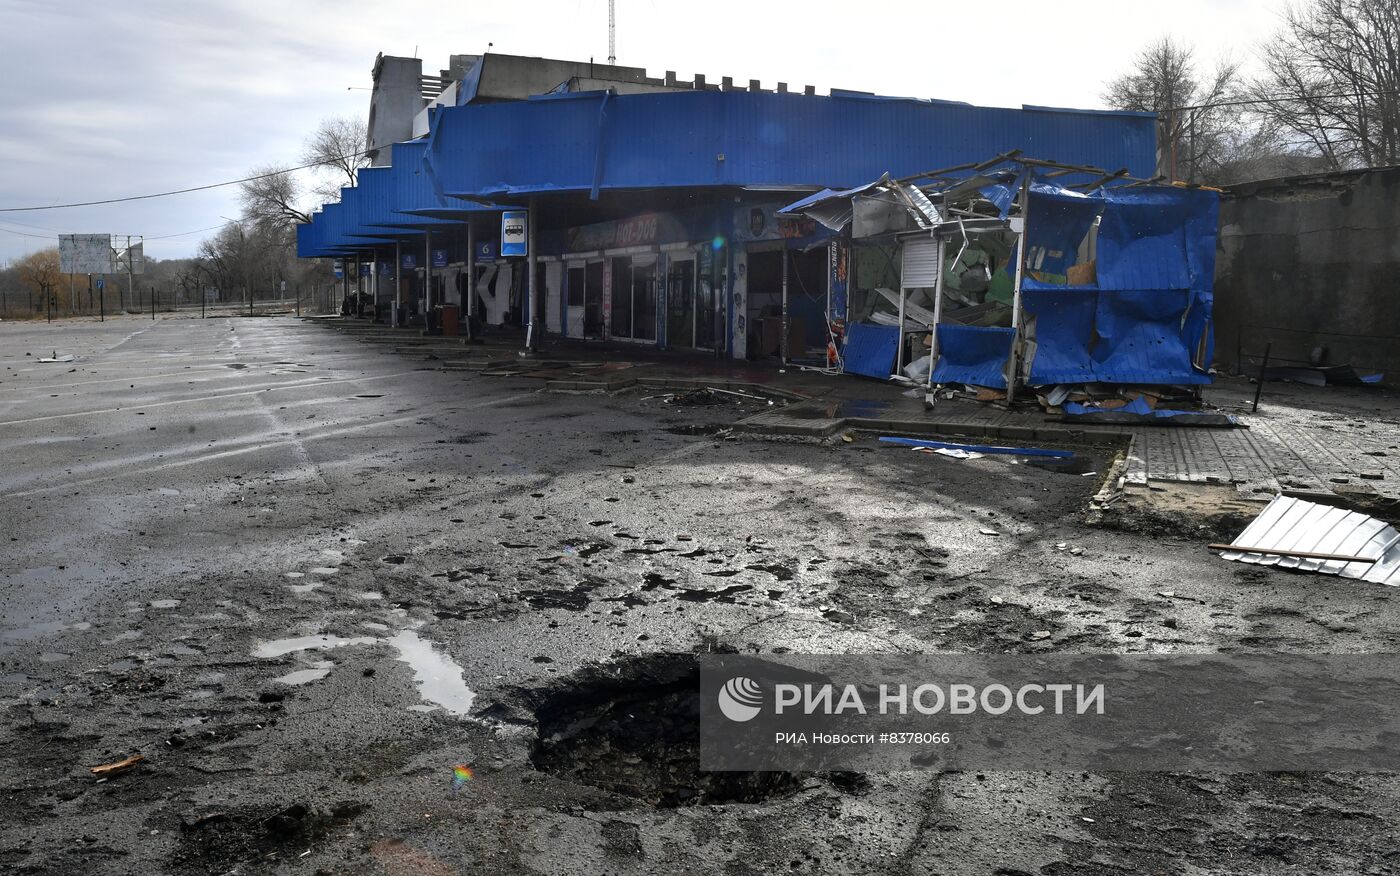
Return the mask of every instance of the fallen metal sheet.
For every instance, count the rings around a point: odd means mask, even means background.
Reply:
[[[1315,572],[1400,587],[1400,532],[1375,518],[1356,512],[1280,495],[1275,497],[1260,514],[1231,544],[1265,549],[1366,557],[1366,562],[1334,561],[1226,550],[1219,555],[1226,560]]]
[[[1014,447],[961,443],[890,436],[880,436],[879,442],[915,448],[946,449],[988,454],[1067,459],[1073,457],[1073,452],[1040,448]]]

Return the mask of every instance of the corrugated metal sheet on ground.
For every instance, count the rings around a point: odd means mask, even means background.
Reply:
[[[1221,557],[1228,560],[1328,574],[1400,587],[1400,533],[1381,521],[1360,513],[1280,495],[1274,498],[1264,510],[1231,544],[1240,546],[1372,558],[1378,558],[1376,563],[1335,561],[1223,550]]]
[[[893,326],[883,326],[864,323],[853,323],[848,329],[843,355],[844,372],[882,379],[887,379],[893,371],[899,334],[898,328]]]

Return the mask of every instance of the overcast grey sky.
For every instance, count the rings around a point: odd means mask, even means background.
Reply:
[[[607,55],[607,0],[516,0],[510,3],[366,2],[359,0],[158,0],[121,4],[83,0],[0,1],[0,207],[59,204],[175,189],[238,178],[258,164],[295,162],[306,134],[325,115],[367,113],[369,84],[375,53],[422,56],[427,73],[444,66],[452,53],[480,54],[490,42],[501,53],[604,60]],[[1167,32],[1196,47],[1206,64],[1225,54],[1243,60],[1277,27],[1284,0],[1061,2],[1006,0],[995,4],[865,0],[859,3],[665,2],[661,0],[617,0],[617,57],[622,64],[735,79],[841,88],[996,105],[1100,106],[1103,81],[1126,68],[1141,45]],[[189,256],[207,232],[149,240],[217,225],[238,210],[234,188],[126,204],[28,213],[0,213],[0,262],[55,243],[43,237],[65,231],[144,234],[152,257]]]

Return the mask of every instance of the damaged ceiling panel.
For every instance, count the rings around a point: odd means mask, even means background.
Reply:
[[[1227,560],[1328,574],[1400,587],[1400,535],[1395,528],[1365,514],[1280,495],[1274,498],[1264,510],[1230,545],[1234,549],[1222,551],[1221,557]],[[1303,554],[1326,555],[1356,560],[1299,556]]]

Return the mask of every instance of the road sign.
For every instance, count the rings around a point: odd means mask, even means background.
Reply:
[[[95,279],[94,283],[96,289],[100,291],[105,288],[105,279],[99,276]]]
[[[416,254],[412,253],[403,253],[401,257],[401,268],[408,270],[412,270],[416,269],[417,263],[416,258]]]
[[[447,267],[448,263],[448,254],[446,249],[436,249],[431,251],[432,263],[432,267]]]
[[[110,234],[68,234],[59,236],[60,272],[68,274],[91,273],[98,274],[113,273],[111,239]]]
[[[335,259],[333,262],[333,267],[334,277],[337,279],[341,279],[344,275],[344,264],[342,259]]]
[[[527,256],[527,233],[528,211],[503,211],[502,216],[500,252],[502,256]]]

